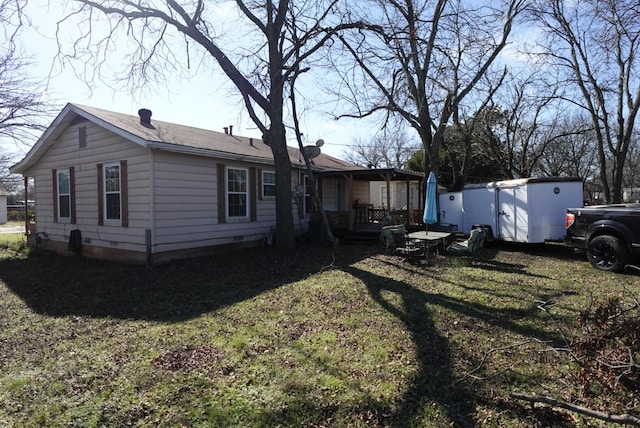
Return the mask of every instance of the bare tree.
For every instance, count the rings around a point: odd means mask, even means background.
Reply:
[[[624,169],[624,177],[623,181],[624,185],[623,192],[623,202],[633,202],[640,201],[640,140],[637,129],[636,131],[635,129],[629,149],[628,157]]]
[[[362,20],[369,16],[373,17],[367,30],[354,31],[342,36],[341,40],[351,62],[355,59],[357,67],[343,73],[354,108],[343,117],[364,117],[380,112],[392,112],[399,115],[417,131],[425,153],[423,170],[438,172],[440,151],[444,132],[452,117],[465,100],[470,102],[477,84],[490,69],[497,64],[498,56],[505,46],[515,20],[526,6],[524,0],[511,0],[499,3],[486,1],[470,2],[459,0],[418,1],[414,0],[372,0],[359,2],[360,9],[350,11],[351,14],[362,14]],[[338,57],[334,53],[334,61],[342,68],[346,67]]]
[[[574,116],[563,119],[557,126],[559,136],[547,145],[534,170],[538,174],[544,176],[566,176],[579,177],[586,181],[593,181],[597,176],[597,153],[593,129],[589,118],[584,116]]]
[[[530,177],[537,171],[541,171],[538,167],[547,150],[557,141],[576,133],[583,133],[585,128],[573,129],[561,126],[564,122],[564,111],[560,108],[561,88],[555,83],[548,83],[548,76],[541,76],[535,71],[522,77],[512,76],[506,84],[498,92],[494,101],[496,105],[505,106],[500,114],[501,134],[499,139],[488,139],[485,148],[498,160],[507,178],[525,178]]]
[[[8,168],[18,155],[27,148],[35,138],[34,133],[44,129],[43,120],[50,113],[45,104],[34,89],[37,85],[35,81],[29,77],[27,71],[29,64],[21,53],[18,43],[18,37],[27,17],[23,13],[27,4],[27,0],[0,0],[0,59],[0,148],[2,152],[0,159],[0,186],[8,190],[14,191],[16,183],[20,182],[19,177],[9,173]]]
[[[38,93],[34,89],[38,84],[28,77],[27,69],[30,64],[21,53],[18,43],[18,37],[25,21],[24,9],[27,4],[27,0],[0,0],[0,26],[2,30],[0,37],[0,141],[26,147],[33,138],[33,131],[39,131],[44,128],[41,121],[42,114],[46,113],[45,106]]]
[[[109,53],[115,46],[120,37],[127,38],[126,46],[133,46],[129,56],[132,63],[126,78],[135,85],[145,81],[163,81],[167,68],[186,69],[190,61],[179,60],[183,51],[191,56],[200,55],[201,64],[206,67],[208,59],[213,59],[238,92],[250,117],[263,134],[263,140],[272,150],[276,173],[276,246],[283,248],[295,247],[290,180],[291,167],[286,144],[287,98],[293,79],[308,69],[310,59],[341,26],[331,13],[338,0],[311,2],[295,2],[288,0],[267,0],[259,2],[236,0],[235,5],[239,18],[233,22],[225,22],[216,17],[217,8],[229,2],[200,0],[180,2],[176,0],[154,3],[119,0],[102,1],[78,0],[80,8],[65,19],[69,25],[79,25],[76,21],[81,16],[77,41],[65,51],[61,42],[60,60],[78,59],[90,62],[87,72],[80,71],[86,81],[91,81],[99,75]],[[95,33],[106,17],[109,29],[103,34]],[[195,48],[188,44],[195,41]]]
[[[15,193],[19,191],[19,187],[23,181],[20,178],[20,176],[10,173],[9,168],[15,161],[12,157],[5,155],[0,155],[0,190],[4,190],[11,193]]]
[[[640,48],[640,10],[636,1],[629,0],[607,1],[588,0],[573,2],[558,0],[538,1],[532,14],[544,31],[545,37],[540,46],[549,66],[566,79],[564,83],[574,91],[567,94],[567,101],[584,110],[590,117],[595,134],[600,169],[599,177],[606,202],[621,202],[624,170],[640,105],[640,62],[637,53]]]
[[[402,169],[407,168],[407,163],[409,159],[416,151],[420,149],[420,145],[411,139],[403,129],[398,126],[391,130],[387,127],[370,139],[356,138],[345,152],[345,159],[355,164],[372,168],[398,168]]]

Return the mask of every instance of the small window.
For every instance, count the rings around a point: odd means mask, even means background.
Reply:
[[[264,198],[274,198],[276,195],[276,176],[274,172],[270,171],[262,171],[262,192]]]
[[[71,189],[70,174],[69,170],[62,170],[57,172],[57,180],[58,216],[58,220],[69,222],[71,219]]]
[[[227,168],[227,193],[226,197],[227,201],[227,218],[248,218],[248,172],[246,169],[232,168]]]
[[[120,168],[120,164],[104,165],[104,218],[106,222],[115,223],[119,223],[121,219],[121,191]]]

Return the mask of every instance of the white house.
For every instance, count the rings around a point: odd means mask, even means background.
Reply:
[[[415,209],[421,209],[420,204],[424,196],[420,193],[421,185],[420,181],[412,181],[408,187],[403,182],[393,182],[388,186],[386,182],[379,181],[377,182],[372,182],[370,186],[370,200],[374,207],[383,208],[390,208],[392,210],[399,210],[408,208]],[[387,201],[387,189],[389,188],[389,207]],[[409,193],[407,196],[407,189]]]
[[[216,249],[260,244],[275,224],[275,173],[271,149],[260,140],[233,135],[231,128],[218,132],[151,120],[151,110],[141,109],[138,116],[124,114],[68,103],[28,153],[11,171],[34,179],[34,198],[36,202],[36,240],[44,247],[61,253],[78,252],[90,257],[127,261],[154,263]],[[323,153],[313,159],[314,174],[318,174],[324,208],[337,218],[335,213],[347,213],[345,227],[352,228],[354,213],[350,202],[360,194],[364,201],[369,195],[369,180],[352,179],[362,168]],[[302,234],[308,226],[312,207],[304,162],[298,148],[289,148],[292,167],[291,183],[294,195],[293,207],[297,231]]]
[[[221,245],[232,246],[259,244],[275,223],[275,175],[271,149],[260,140],[236,136],[229,132],[217,132],[151,120],[149,110],[141,109],[139,117],[68,103],[25,157],[11,168],[12,172],[34,178],[37,234],[43,246],[63,253],[71,249],[96,258],[154,262],[190,254],[194,251]],[[299,151],[291,147],[290,156],[293,165],[291,181],[293,189],[297,190],[294,208],[301,221],[294,222],[298,228],[304,228],[309,217],[307,179]],[[355,169],[355,165],[320,153],[313,161],[315,169]]]
[[[7,198],[9,195],[9,193],[0,188],[0,224],[4,224],[7,223]]]

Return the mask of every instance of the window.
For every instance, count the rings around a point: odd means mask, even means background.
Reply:
[[[104,165],[104,218],[106,222],[120,222],[121,218],[121,191],[120,168],[120,164]]]
[[[228,218],[244,218],[248,217],[248,208],[247,204],[248,200],[248,170],[228,167],[227,170],[227,197],[227,214]]]
[[[70,167],[65,169],[52,169],[52,176],[53,212],[54,222],[69,223],[76,224],[75,195],[75,180],[74,167]]]
[[[98,225],[115,225],[124,227],[128,227],[128,169],[126,160],[123,160],[118,163],[102,164],[97,164],[98,184]]]
[[[262,191],[263,197],[267,198],[276,197],[276,176],[274,172],[270,171],[262,171]]]
[[[69,222],[71,219],[71,183],[69,170],[61,170],[57,172],[57,185],[58,213],[57,211],[58,220],[65,222]]]

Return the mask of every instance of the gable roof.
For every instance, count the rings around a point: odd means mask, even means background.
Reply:
[[[139,116],[130,115],[76,104],[68,103],[22,160],[9,169],[14,173],[23,173],[38,162],[42,156],[62,132],[75,121],[85,119],[145,148],[234,160],[273,164],[273,157],[270,147],[261,140],[161,121],[152,120],[150,124],[142,124]],[[316,170],[358,170],[363,168],[345,161],[322,153],[311,161]],[[287,146],[292,166],[304,166],[304,160],[298,148]]]

